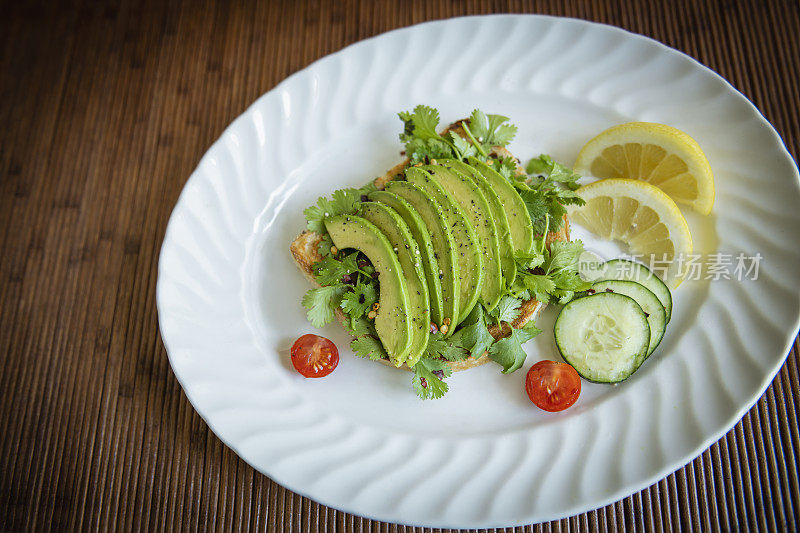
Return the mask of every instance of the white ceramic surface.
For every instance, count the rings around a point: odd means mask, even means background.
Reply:
[[[172,215],[161,251],[157,295],[161,332],[173,368],[189,399],[216,434],[252,466],[290,489],[338,509],[390,522],[456,527],[506,526],[559,518],[607,504],[648,486],[692,459],[729,429],[763,392],[785,358],[797,330],[800,313],[800,196],[797,169],[774,130],[748,101],[720,77],[688,57],[651,40],[611,27],[568,19],[533,16],[489,16],[438,21],[395,31],[355,44],[295,74],[256,101],[208,151],[189,180]],[[361,185],[400,161],[398,112],[419,103],[437,106],[445,122],[466,116],[474,107],[510,116],[520,130],[510,149],[524,160],[543,151],[570,165],[585,141],[609,125],[632,120],[664,122],[690,133],[704,149],[716,174],[717,200],[711,217],[687,215],[698,250],[763,254],[758,281],[685,282],[675,293],[674,315],[660,348],[629,381],[617,387],[585,383],[580,401],[568,411],[549,415],[531,406],[522,386],[528,367],[541,358],[557,358],[551,332],[555,311],[549,308],[537,322],[545,333],[527,345],[528,363],[513,375],[503,376],[494,364],[453,375],[446,398],[422,403],[411,390],[409,374],[350,356],[348,335],[335,324],[318,331],[308,324],[299,300],[309,287],[289,258],[288,244],[304,227],[303,209],[336,188]],[[295,338],[309,331],[330,337],[343,352],[339,368],[324,380],[305,380],[292,369],[287,350]]]

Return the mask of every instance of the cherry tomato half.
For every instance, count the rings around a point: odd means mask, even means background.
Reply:
[[[581,380],[576,370],[568,364],[544,360],[538,362],[531,367],[526,376],[526,391],[531,401],[540,408],[546,411],[553,412],[564,410],[573,405],[581,394]]]
[[[334,343],[328,339],[314,334],[305,334],[297,339],[291,349],[291,360],[296,370],[304,376],[310,378],[317,378],[327,376],[335,369],[339,361],[339,352]]]

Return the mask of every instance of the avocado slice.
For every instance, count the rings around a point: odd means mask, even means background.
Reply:
[[[506,213],[515,252],[528,253],[532,250],[534,238],[531,219],[523,200],[510,182],[487,164],[473,157],[469,157],[467,162],[482,174],[496,192],[502,203]]]
[[[491,216],[495,225],[498,241],[502,274],[506,286],[510,287],[515,279],[517,270],[514,255],[514,249],[507,217],[500,198],[484,176],[476,169],[468,164],[456,159],[447,159],[438,161],[444,165],[451,166],[473,180],[483,194],[489,205]]]
[[[441,207],[433,198],[420,188],[406,181],[392,181],[386,186],[386,190],[406,200],[418,213],[428,228],[439,269],[437,273],[441,283],[443,306],[443,315],[441,325],[449,319],[451,324],[448,329],[448,335],[452,334],[459,311],[459,302],[460,280],[456,248],[451,231]]]
[[[417,211],[408,201],[393,193],[384,190],[371,192],[368,199],[384,204],[396,211],[408,226],[420,253],[427,287],[430,306],[430,318],[437,324],[441,324],[444,317],[444,312],[441,281],[438,274],[439,270],[438,262],[435,255],[430,233],[425,223]]]
[[[370,261],[378,274],[379,286],[379,308],[374,322],[377,335],[391,359],[398,367],[407,357],[411,348],[411,324],[409,308],[408,288],[398,259],[389,240],[376,226],[362,217],[351,215],[339,215],[326,221],[325,226],[335,246],[340,249],[352,248],[364,253]]]
[[[447,224],[451,229],[456,247],[459,272],[461,278],[458,304],[459,314],[450,327],[450,330],[465,319],[476,303],[481,289],[483,274],[483,263],[475,230],[465,214],[453,196],[432,178],[432,174],[414,166],[406,170],[406,179],[424,190],[437,201],[442,208]]]
[[[466,215],[475,230],[478,240],[478,245],[482,255],[483,277],[479,298],[488,311],[494,309],[502,295],[503,281],[500,260],[499,246],[495,224],[491,216],[491,211],[488,203],[484,195],[472,179],[456,170],[454,166],[444,162],[440,162],[435,165],[420,168],[424,170],[433,172],[432,177],[443,189],[447,190],[458,203]]]
[[[406,284],[409,303],[409,314],[411,321],[411,349],[405,362],[410,366],[414,365],[422,356],[427,346],[430,326],[430,314],[427,283],[426,283],[421,254],[408,226],[394,209],[383,204],[372,202],[363,202],[359,213],[362,217],[371,222],[387,237],[398,258]]]

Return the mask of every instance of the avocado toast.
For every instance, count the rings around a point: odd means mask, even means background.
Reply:
[[[336,191],[330,201],[324,198],[306,211],[309,227],[290,244],[291,255],[302,272],[316,287],[302,299],[312,324],[319,326],[336,317],[355,338],[352,347],[357,355],[415,371],[414,388],[422,398],[438,398],[448,389],[443,380],[453,371],[465,370],[495,360],[509,373],[523,365],[525,354],[520,345],[538,333],[531,321],[549,301],[567,302],[578,291],[587,289],[577,274],[577,257],[583,246],[569,242],[569,225],[563,205],[581,202],[571,191],[573,179],[560,182],[549,175],[564,174],[560,165],[531,178],[505,147],[517,129],[499,115],[485,115],[479,111],[437,133],[438,112],[420,105],[411,113],[400,113],[407,159],[363,188]],[[548,265],[561,265],[553,274]]]

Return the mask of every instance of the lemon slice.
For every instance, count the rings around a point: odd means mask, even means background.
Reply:
[[[715,194],[713,174],[709,162],[696,141],[687,134],[675,128],[661,124],[642,122],[631,122],[609,128],[592,139],[581,149],[574,167],[576,173],[602,178],[623,178],[641,180],[657,186],[677,202],[691,206],[694,210],[703,214],[709,214],[713,206]]]
[[[670,287],[677,287],[681,281],[681,266],[693,250],[692,238],[687,223],[674,201],[658,188],[645,182],[613,178],[594,182],[582,187],[577,192],[587,203],[583,206],[570,206],[568,214],[571,221],[580,225],[604,239],[621,241],[629,246],[631,254],[638,260],[648,266]]]

